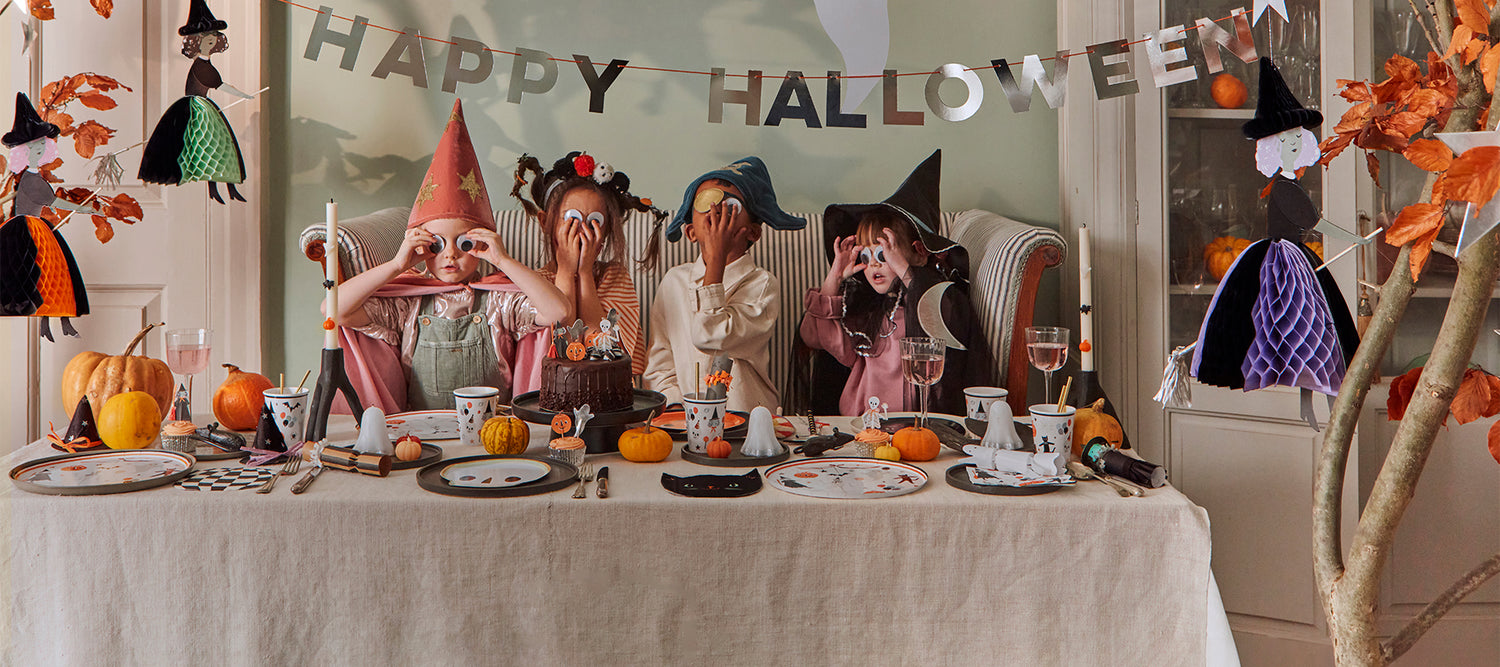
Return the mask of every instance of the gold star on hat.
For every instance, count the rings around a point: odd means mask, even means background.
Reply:
[[[465,192],[471,197],[471,201],[476,202],[480,196],[484,194],[484,185],[477,180],[474,170],[470,170],[469,173],[461,177],[461,182],[459,189]]]
[[[430,173],[420,190],[416,200],[416,206],[420,206],[423,202],[433,201],[437,187],[436,183],[432,181]]]

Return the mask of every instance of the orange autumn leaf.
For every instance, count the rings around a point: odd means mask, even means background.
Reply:
[[[1399,421],[1404,418],[1404,414],[1410,402],[1412,394],[1422,371],[1420,367],[1411,370],[1404,374],[1393,379],[1390,386],[1387,400],[1388,420],[1393,421]]]
[[[1368,171],[1372,180],[1379,188],[1380,164],[1378,156],[1374,153],[1367,151],[1365,154]]]
[[[1468,27],[1476,35],[1488,35],[1489,29],[1489,19],[1490,13],[1484,0],[1454,0],[1454,7],[1458,18],[1461,24]]]
[[[114,229],[107,219],[99,215],[91,215],[91,219],[95,226],[95,235],[97,240],[101,243],[107,243],[114,237]]]
[[[1471,39],[1465,46],[1461,63],[1467,66],[1484,53],[1487,42],[1481,39]]]
[[[1385,130],[1409,138],[1424,128],[1428,122],[1428,118],[1421,114],[1408,111],[1399,112],[1376,122]],[[1413,92],[1414,97],[1417,92]]]
[[[1321,154],[1319,164],[1327,167],[1333,159],[1343,152],[1353,141],[1357,132],[1351,133],[1339,134],[1324,140],[1319,146]]]
[[[1432,246],[1442,229],[1441,224],[1425,234],[1417,238],[1412,242],[1409,265],[1413,275],[1413,282],[1419,280],[1426,263],[1432,252]]]
[[[1346,111],[1337,125],[1333,128],[1334,132],[1340,134],[1359,131],[1368,121],[1373,107],[1370,102],[1362,102],[1356,104]]]
[[[1359,102],[1368,102],[1373,100],[1373,94],[1370,90],[1368,83],[1362,80],[1352,80],[1338,79],[1335,84],[1343,89],[1338,94],[1350,103]]]
[[[80,156],[86,158],[92,158],[97,147],[106,144],[110,138],[114,135],[114,131],[92,120],[89,120],[78,126],[72,136],[75,144],[75,149]]]
[[[1430,232],[1434,229],[1440,228],[1444,220],[1444,206],[1428,203],[1415,203],[1407,206],[1400,211],[1385,235],[1386,242],[1394,246],[1399,247]]]
[[[1484,377],[1489,385],[1489,391],[1490,401],[1484,412],[1484,416],[1492,416],[1500,414],[1500,378],[1486,373]]]
[[[1420,66],[1414,61],[1398,53],[1390,57],[1384,65],[1384,72],[1392,79],[1397,79],[1407,81],[1417,81],[1421,76]]]
[[[1489,47],[1479,59],[1479,66],[1482,76],[1482,80],[1485,86],[1487,92],[1493,93],[1496,79],[1497,68],[1500,68],[1500,45],[1494,45]]]
[[[1447,170],[1452,162],[1454,157],[1451,149],[1443,141],[1428,139],[1419,139],[1410,143],[1403,154],[1412,164],[1423,170],[1433,172],[1441,172]]]
[[[1443,54],[1442,58],[1448,58],[1466,49],[1469,45],[1473,37],[1473,30],[1466,25],[1461,24],[1455,27],[1448,50]]]
[[[1488,451],[1498,464],[1500,461],[1500,421],[1497,422],[1491,426],[1488,432]]]
[[[78,101],[90,108],[98,110],[108,110],[117,107],[117,102],[109,96],[99,92],[89,91],[78,94]]]
[[[1466,151],[1454,159],[1448,171],[1445,186],[1445,193],[1449,198],[1473,203],[1482,206],[1488,202],[1500,188],[1500,146],[1479,146]]]
[[[1432,191],[1431,202],[1439,205],[1447,203],[1448,197],[1445,189],[1446,185],[1446,173],[1439,174],[1433,185]]]
[[[1427,118],[1435,117],[1447,107],[1451,107],[1453,100],[1438,90],[1425,88],[1415,92],[1409,101],[1408,108],[1411,112]]]
[[[90,0],[91,4],[94,8],[97,14],[106,19],[110,18],[114,5],[114,0]]]
[[[31,13],[36,19],[44,21],[54,19],[55,15],[51,0],[31,0],[29,3]]]
[[[1470,368],[1466,371],[1455,396],[1450,406],[1450,411],[1460,425],[1469,423],[1482,417],[1490,402],[1490,383],[1485,379],[1487,375],[1482,371]]]

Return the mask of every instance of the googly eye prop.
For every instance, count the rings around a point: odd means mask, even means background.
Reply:
[[[708,213],[714,205],[721,202],[740,211],[744,210],[743,202],[737,197],[717,188],[710,188],[699,193],[695,198],[693,206],[694,210],[700,213]]]
[[[859,254],[860,261],[866,265],[879,264],[884,264],[886,260],[885,248],[882,246],[876,246],[872,247],[862,247]]]
[[[455,240],[460,251],[466,253],[471,253],[477,248],[482,250],[484,246],[480,242],[470,238],[465,234],[461,234]],[[428,244],[427,249],[432,255],[439,255],[446,246],[447,242],[444,237],[434,235],[434,239],[432,243]]]

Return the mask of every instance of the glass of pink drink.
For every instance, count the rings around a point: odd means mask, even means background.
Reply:
[[[928,395],[930,387],[940,379],[943,373],[945,356],[945,343],[937,338],[906,337],[899,340],[903,375],[907,382],[921,387],[921,411],[918,426],[925,427],[928,410]]]
[[[172,372],[185,376],[185,381],[188,388],[189,400],[191,400],[192,376],[207,371],[211,349],[211,331],[207,329],[179,329],[166,332],[165,339],[166,363]]]
[[[1068,328],[1052,327],[1027,327],[1025,333],[1028,355],[1031,365],[1045,374],[1045,393],[1042,403],[1051,402],[1051,374],[1062,367],[1066,361],[1068,353],[1070,332]]]

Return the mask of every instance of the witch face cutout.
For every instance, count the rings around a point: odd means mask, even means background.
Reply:
[[[1256,149],[1257,170],[1264,175],[1270,177],[1279,173],[1288,178],[1296,179],[1296,170],[1316,164],[1319,158],[1318,141],[1314,133],[1301,127],[1295,127],[1276,134],[1258,139]]]

